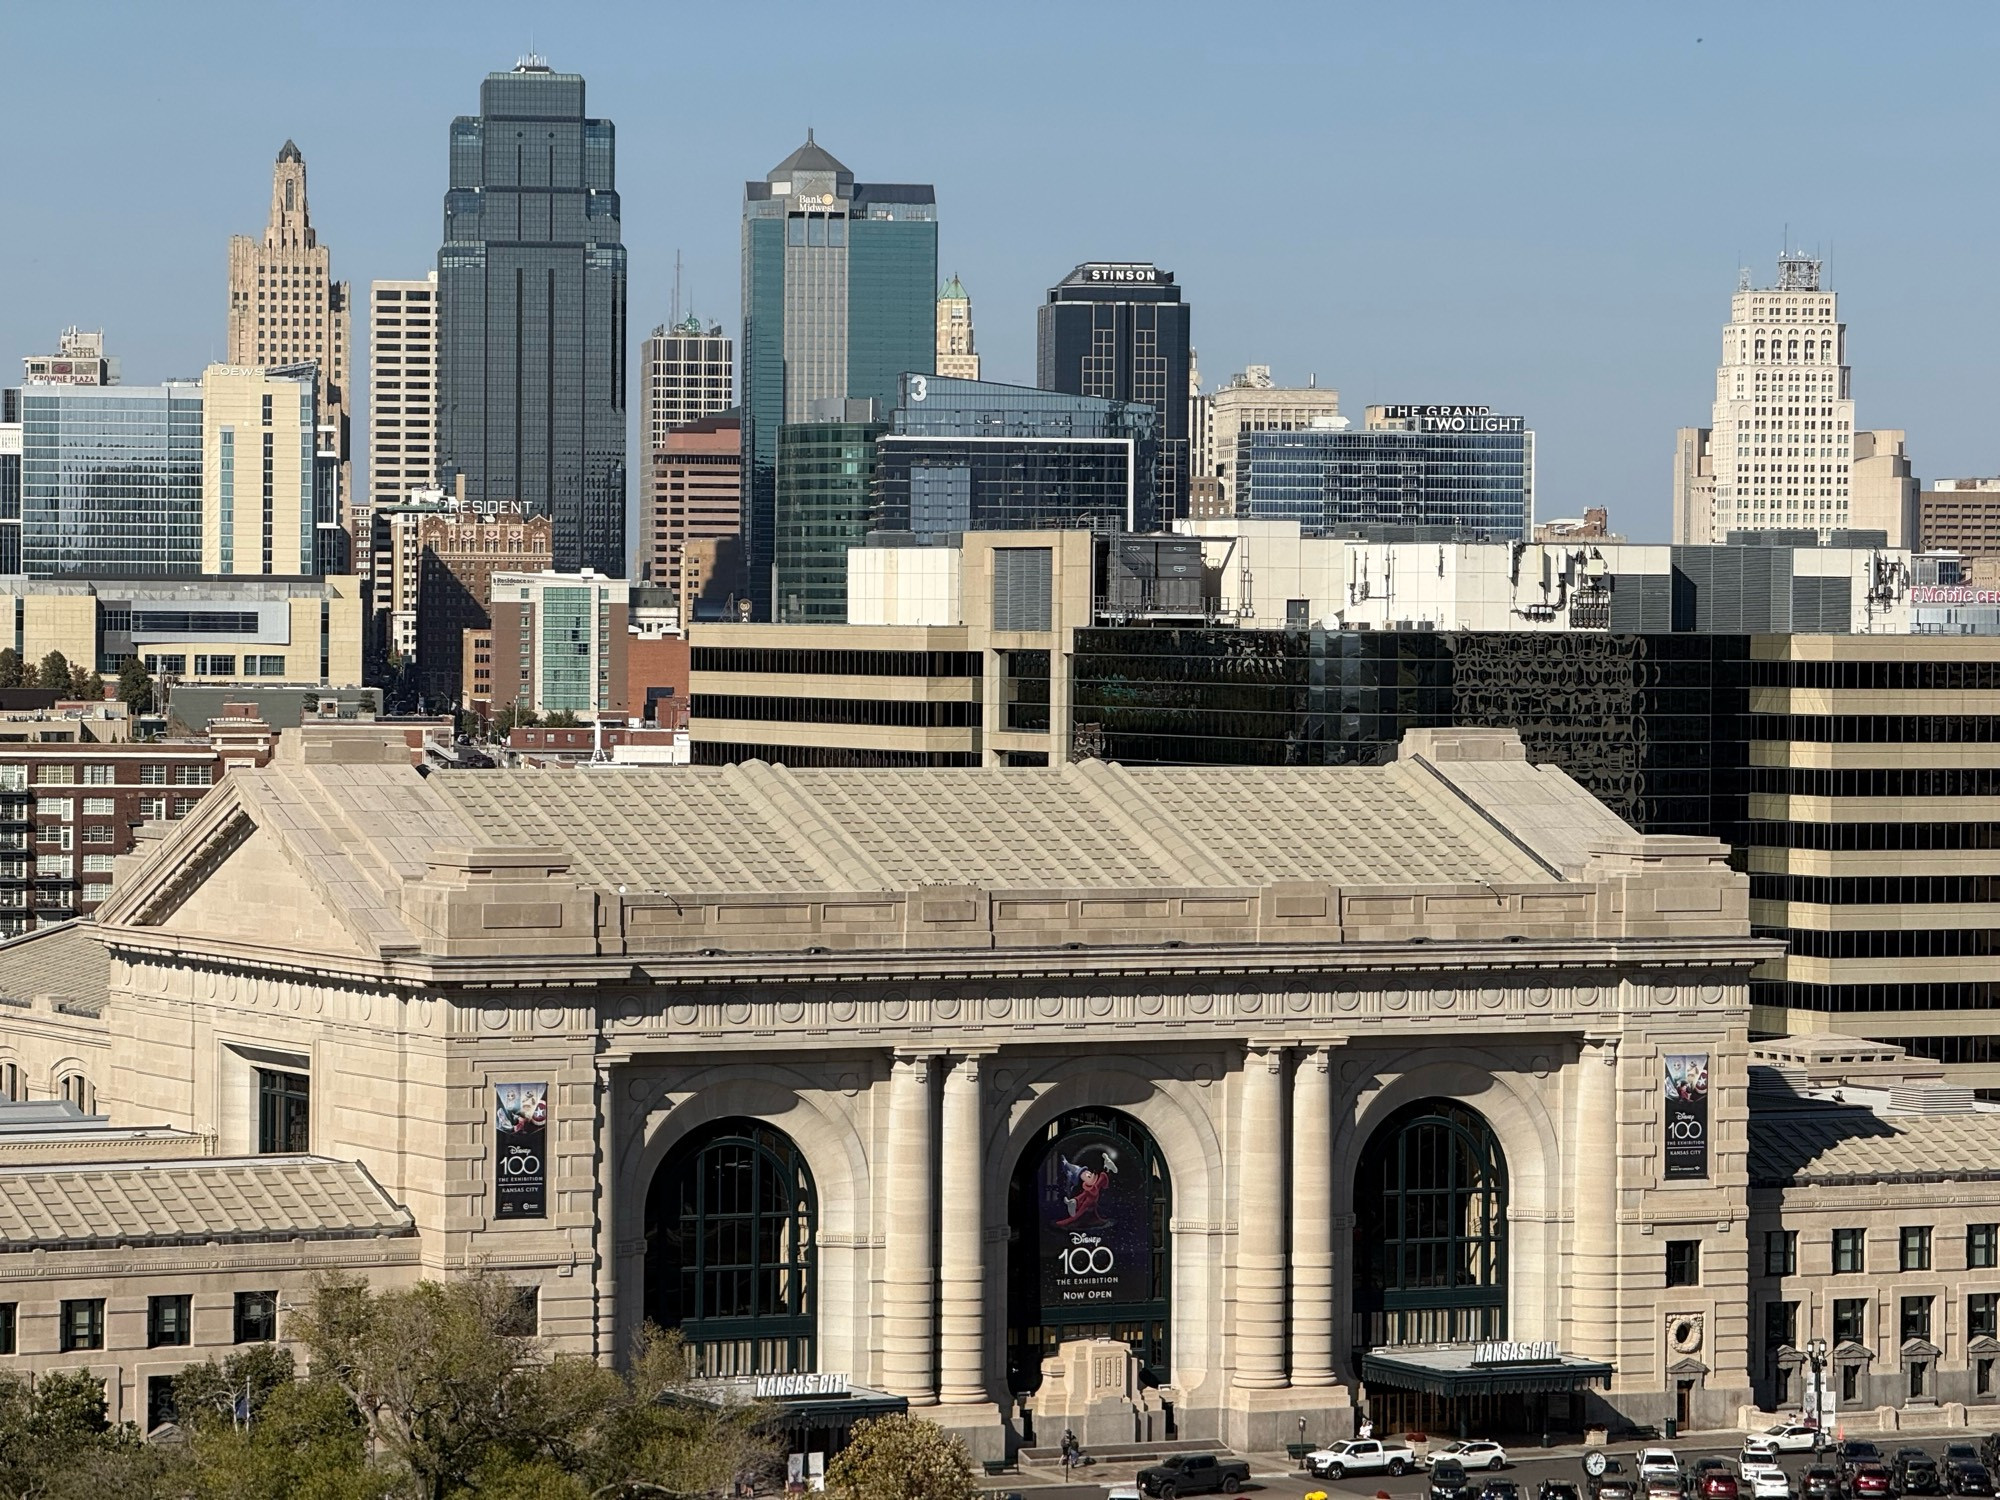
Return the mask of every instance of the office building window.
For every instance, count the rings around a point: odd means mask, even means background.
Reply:
[[[149,1298],[148,1311],[148,1348],[188,1346],[191,1342],[191,1298],[187,1295],[162,1295]]]
[[[1924,1226],[1903,1226],[1900,1231],[1899,1246],[1899,1264],[1902,1271],[1925,1271],[1931,1269],[1931,1228]]]
[[[1971,1337],[2000,1337],[2000,1296],[1993,1293],[1972,1294],[1968,1300],[1967,1335]]]
[[[59,1341],[61,1351],[66,1353],[84,1350],[98,1350],[104,1348],[104,1299],[67,1299],[61,1303]]]
[[[1996,1256],[1996,1250],[2000,1250],[2000,1226],[1990,1223],[1969,1225],[1967,1229],[1966,1254],[1968,1268],[1993,1268],[2000,1263],[2000,1256]]]
[[[150,1376],[147,1380],[147,1431],[151,1432],[169,1423],[177,1422],[178,1415],[175,1397],[175,1376]]]
[[[1865,1240],[1865,1230],[1860,1228],[1842,1228],[1833,1230],[1833,1269],[1836,1274],[1859,1273],[1864,1270]]]
[[[16,1354],[17,1350],[17,1304],[13,1302],[0,1303],[0,1356]]]
[[[1699,1264],[1700,1242],[1696,1240],[1679,1240],[1666,1242],[1666,1285],[1670,1288],[1699,1285]]]
[[[275,1341],[277,1333],[277,1295],[275,1291],[238,1292],[235,1297],[234,1340],[237,1344]]]
[[[1789,1276],[1796,1273],[1796,1230],[1767,1231],[1765,1247],[1765,1275],[1779,1277]]]
[[[1836,1345],[1846,1343],[1865,1343],[1866,1299],[1854,1298],[1844,1298],[1833,1301],[1833,1338]]]

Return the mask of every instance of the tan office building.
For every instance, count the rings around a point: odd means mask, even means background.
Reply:
[[[936,375],[976,380],[980,379],[980,358],[976,351],[970,298],[955,273],[939,291],[936,307]]]
[[[353,496],[349,453],[351,345],[350,285],[331,278],[329,249],[318,242],[308,208],[305,163],[299,148],[288,139],[279,153],[273,173],[269,218],[263,237],[232,236],[229,250],[228,363],[238,366],[280,366],[312,362],[320,368],[316,424],[329,430],[331,450],[339,456],[339,495]]]
[[[367,574],[374,533],[366,512],[375,507],[407,503],[419,491],[437,486],[437,405],[438,317],[436,271],[419,280],[375,280],[370,287],[369,336],[370,344],[368,482],[365,503],[350,495],[350,520],[354,531],[358,571]]]
[[[670,590],[678,598],[684,597],[686,549],[691,542],[739,536],[741,528],[741,425],[738,416],[721,413],[670,428],[651,455],[639,516],[638,574],[641,581]]]
[[[211,576],[312,576],[318,572],[318,554],[314,408],[317,382],[310,372],[277,375],[259,367],[210,366],[203,375],[203,574]]]
[[[1201,399],[1199,455],[1205,466],[1196,476],[1215,479],[1214,492],[1204,494],[1201,514],[1206,518],[1234,516],[1237,512],[1237,449],[1244,434],[1266,431],[1296,431],[1315,426],[1341,425],[1338,390],[1310,385],[1304,388],[1281,388],[1274,385],[1269,366],[1251,366],[1220,389]]]

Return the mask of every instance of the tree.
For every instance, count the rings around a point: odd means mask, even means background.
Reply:
[[[39,686],[53,690],[60,694],[67,693],[71,682],[71,669],[69,661],[61,650],[52,650],[41,661],[37,675]]]
[[[772,1470],[777,1450],[760,1429],[765,1409],[753,1403],[726,1401],[696,1387],[680,1337],[650,1330],[627,1375],[578,1356],[547,1357],[538,1339],[519,1331],[519,1288],[485,1273],[376,1294],[361,1281],[329,1277],[316,1288],[310,1308],[293,1323],[315,1377],[339,1385],[365,1428],[369,1450],[409,1476],[406,1491],[422,1500],[452,1500],[462,1495],[632,1500],[666,1489],[684,1496],[723,1495],[739,1476]]]
[[[136,718],[151,713],[154,707],[155,691],[153,680],[140,657],[134,656],[127,659],[120,670],[118,682],[118,698],[126,704],[129,714]],[[4,652],[0,652],[0,674],[4,674]]]
[[[116,1494],[124,1500],[149,1500],[161,1493],[169,1456],[149,1452],[132,1425],[113,1426],[109,1421],[102,1379],[86,1370],[43,1373],[33,1384],[10,1373],[0,1373],[0,1494],[62,1500]]]
[[[544,727],[555,728],[572,728],[579,727],[580,721],[578,717],[572,710],[553,710],[543,720]]]
[[[11,646],[0,650],[0,689],[18,688],[24,686],[25,667],[20,652]]]
[[[97,684],[97,699],[102,700],[102,678],[81,662],[71,664],[67,693],[71,699],[90,699],[93,679]]]
[[[927,1421],[901,1413],[856,1423],[850,1442],[828,1465],[825,1490],[833,1500],[978,1500],[979,1491],[970,1459],[961,1439]]]
[[[287,1355],[287,1377],[254,1400],[251,1418],[239,1424],[228,1401],[191,1407],[184,1383],[198,1371],[215,1371],[215,1365],[192,1367],[177,1381],[176,1396],[189,1437],[186,1449],[189,1490],[200,1500],[371,1500],[397,1490],[396,1476],[368,1459],[365,1431],[347,1393],[330,1380],[291,1380]]]

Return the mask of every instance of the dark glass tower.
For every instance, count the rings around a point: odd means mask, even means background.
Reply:
[[[481,115],[453,121],[444,242],[439,255],[439,471],[447,491],[462,478],[467,502],[485,513],[552,517],[554,566],[623,575],[627,437],[626,386],[627,267],[615,181],[615,128],[610,122],[585,118],[585,81],[528,58],[510,72],[489,74],[481,87]]]
[[[1190,366],[1190,312],[1171,273],[1145,263],[1084,263],[1051,290],[1038,312],[1038,383],[1043,389],[1150,404],[1160,414],[1157,491],[1161,521],[1185,515],[1189,476]]]
[[[761,618],[772,618],[781,427],[812,421],[823,402],[873,401],[883,413],[895,406],[903,374],[934,372],[936,346],[937,226],[934,188],[925,184],[857,184],[851,171],[812,140],[808,141],[760,180],[746,183],[743,225],[741,368],[744,544],[750,589]]]

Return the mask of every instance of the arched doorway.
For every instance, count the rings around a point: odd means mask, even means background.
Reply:
[[[717,1121],[680,1142],[655,1173],[646,1201],[646,1316],[661,1327],[682,1329],[702,1374],[718,1376],[809,1371],[816,1367],[816,1194],[805,1159],[787,1134],[750,1118]]]
[[[1402,1107],[1379,1125],[1361,1156],[1354,1187],[1354,1311],[1358,1349],[1505,1339],[1507,1328],[1507,1169],[1500,1143],[1483,1114],[1457,1101],[1431,1097]]]
[[[1089,1108],[1064,1113],[1041,1131],[1023,1152],[1009,1183],[1009,1226],[1007,1372],[1010,1391],[1023,1395],[1039,1387],[1042,1363],[1064,1340],[1095,1337],[1122,1340],[1140,1357],[1144,1378],[1157,1385],[1168,1380],[1171,1250],[1169,1238],[1172,1192],[1168,1168],[1151,1135],[1138,1121],[1116,1110]]]

